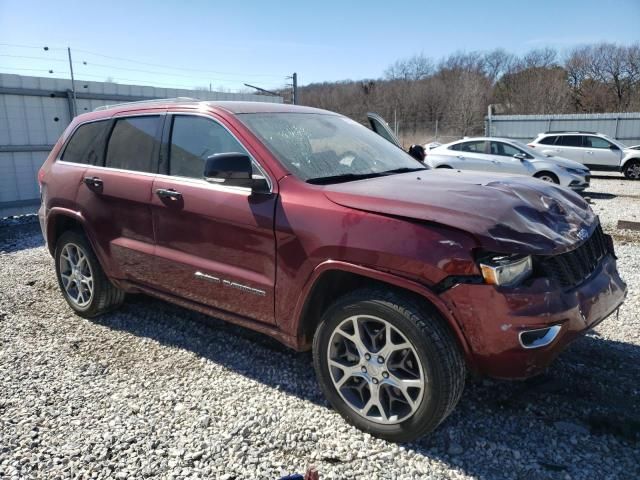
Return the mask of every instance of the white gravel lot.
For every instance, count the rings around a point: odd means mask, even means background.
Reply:
[[[412,444],[397,445],[378,440],[347,425],[326,403],[317,387],[309,354],[297,354],[264,337],[144,296],[130,296],[122,309],[89,322],[71,313],[58,290],[52,263],[36,227],[0,229],[0,478],[278,478],[316,464],[322,479],[364,478],[501,479],[633,479],[640,478],[640,232],[614,230],[618,219],[640,221],[640,182],[595,178],[589,194],[606,230],[615,236],[620,269],[629,286],[629,296],[618,317],[612,316],[586,337],[575,342],[543,376],[524,382],[470,381],[457,409],[435,433]]]

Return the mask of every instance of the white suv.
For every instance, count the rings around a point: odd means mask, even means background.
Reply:
[[[604,134],[591,132],[546,132],[538,136],[529,146],[545,154],[562,157],[582,163],[592,170],[609,171],[620,171],[628,178],[636,180],[640,179],[640,151],[629,148]]]

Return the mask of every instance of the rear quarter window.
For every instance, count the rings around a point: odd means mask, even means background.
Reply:
[[[548,136],[543,138],[537,143],[547,145],[551,145],[555,144],[557,137],[555,136]]]
[[[109,122],[108,120],[104,120],[83,124],[76,129],[66,146],[61,157],[61,160],[74,163],[93,165],[101,165],[104,148],[104,141]]]

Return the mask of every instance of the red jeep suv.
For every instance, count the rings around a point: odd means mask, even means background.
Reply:
[[[615,311],[626,296],[626,286],[617,272],[613,244],[584,200],[569,190],[528,177],[430,170],[382,137],[347,117],[318,109],[269,103],[209,102],[175,99],[114,106],[76,117],[59,140],[39,173],[42,201],[39,213],[42,230],[55,264],[59,286],[71,309],[88,318],[118,307],[128,292],[142,292],[270,335],[298,351],[312,348],[317,377],[327,399],[350,423],[377,436],[394,441],[408,441],[435,429],[454,408],[462,393],[467,372],[503,378],[523,378],[540,373],[567,344]]]

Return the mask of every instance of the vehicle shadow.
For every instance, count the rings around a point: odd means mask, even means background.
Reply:
[[[544,375],[522,382],[469,379],[461,401],[450,417],[433,433],[415,442],[402,445],[404,449],[445,463],[470,475],[485,478],[525,478],[530,479],[581,478],[581,469],[592,468],[594,472],[626,450],[625,458],[636,458],[640,444],[640,346],[603,339],[594,333],[575,342]],[[189,351],[254,380],[319,405],[329,407],[316,383],[310,353],[295,353],[269,337],[142,295],[129,297],[122,309],[92,320],[96,324],[150,338],[162,344]],[[640,475],[640,464],[621,465],[633,479]],[[348,462],[337,458],[326,458],[327,462]],[[494,461],[478,461],[490,457]],[[600,477],[596,472],[591,478]]]
[[[11,253],[26,249],[36,248],[44,245],[44,240],[40,231],[40,227],[38,223],[30,222],[22,225],[0,226],[0,252],[7,253]]]
[[[588,197],[592,199],[604,200],[608,200],[617,198],[618,196],[614,194],[598,192],[584,192],[583,195],[584,197]]]

